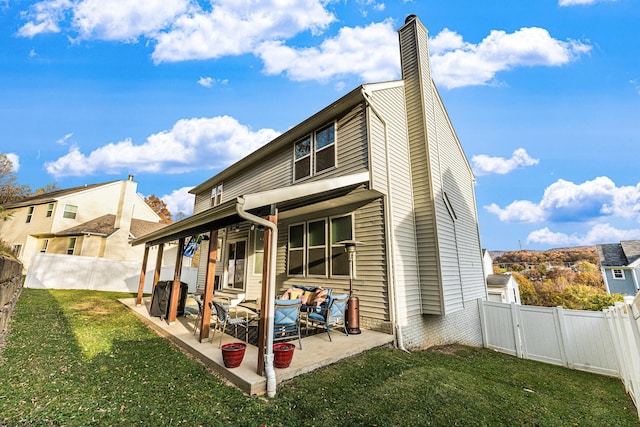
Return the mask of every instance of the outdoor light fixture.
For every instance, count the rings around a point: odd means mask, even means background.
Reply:
[[[361,332],[359,325],[359,298],[353,294],[353,285],[355,261],[356,247],[359,245],[363,245],[363,243],[355,240],[344,240],[337,243],[344,245],[345,250],[348,254],[349,260],[349,296],[346,316],[347,332],[350,334],[360,334]]]

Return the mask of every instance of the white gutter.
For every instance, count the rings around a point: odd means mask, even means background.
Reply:
[[[245,200],[242,196],[237,198],[236,209],[238,215],[242,218],[253,223],[269,228],[272,232],[271,239],[269,276],[268,281],[267,306],[266,315],[264,319],[267,325],[266,347],[265,358],[265,371],[267,378],[267,395],[270,399],[276,395],[276,379],[275,370],[273,364],[274,359],[273,350],[274,331],[273,318],[273,309],[275,301],[276,261],[277,250],[278,230],[277,225],[265,219],[249,213],[244,210],[245,206]]]
[[[389,162],[389,150],[388,129],[387,124],[382,116],[371,103],[367,92],[362,88],[362,94],[363,98],[376,117],[382,122],[384,129],[385,150],[387,193],[385,200],[387,214],[392,220],[385,220],[385,227],[387,231],[387,240],[391,240],[392,234],[391,226],[393,215],[391,207],[391,180]],[[394,331],[396,338],[396,344],[398,348],[408,353],[410,352],[404,347],[403,340],[403,335],[401,326],[398,320],[398,300],[396,283],[394,271],[395,258],[394,251],[394,245],[393,243],[388,246],[391,253],[389,267],[389,282],[392,290],[389,294],[391,298],[391,317]]]

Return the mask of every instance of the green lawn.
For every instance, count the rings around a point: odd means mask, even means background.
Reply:
[[[455,346],[410,353],[388,348],[380,348],[303,376],[279,387],[276,397],[270,400],[247,396],[222,381],[146,327],[116,299],[128,295],[83,291],[46,291],[25,289],[12,320],[10,335],[0,358],[0,425],[52,425],[85,426],[93,425],[196,426],[234,425],[239,426],[429,426],[640,426],[635,409],[620,380],[515,358],[483,349]]]

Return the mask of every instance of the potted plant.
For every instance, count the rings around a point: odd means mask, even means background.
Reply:
[[[235,342],[231,343],[225,344],[221,346],[224,366],[227,368],[234,368],[238,367],[241,363],[243,359],[245,352],[246,348],[246,344],[241,342]]]
[[[274,366],[277,368],[287,368],[290,364],[294,355],[295,345],[290,343],[276,343],[273,345],[274,361]]]

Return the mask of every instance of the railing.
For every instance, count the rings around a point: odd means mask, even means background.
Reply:
[[[565,310],[560,307],[541,307],[480,301],[483,340],[486,347],[519,357],[620,378],[634,402],[640,418],[640,294],[633,302],[621,303],[600,312],[594,312],[578,310]]]

